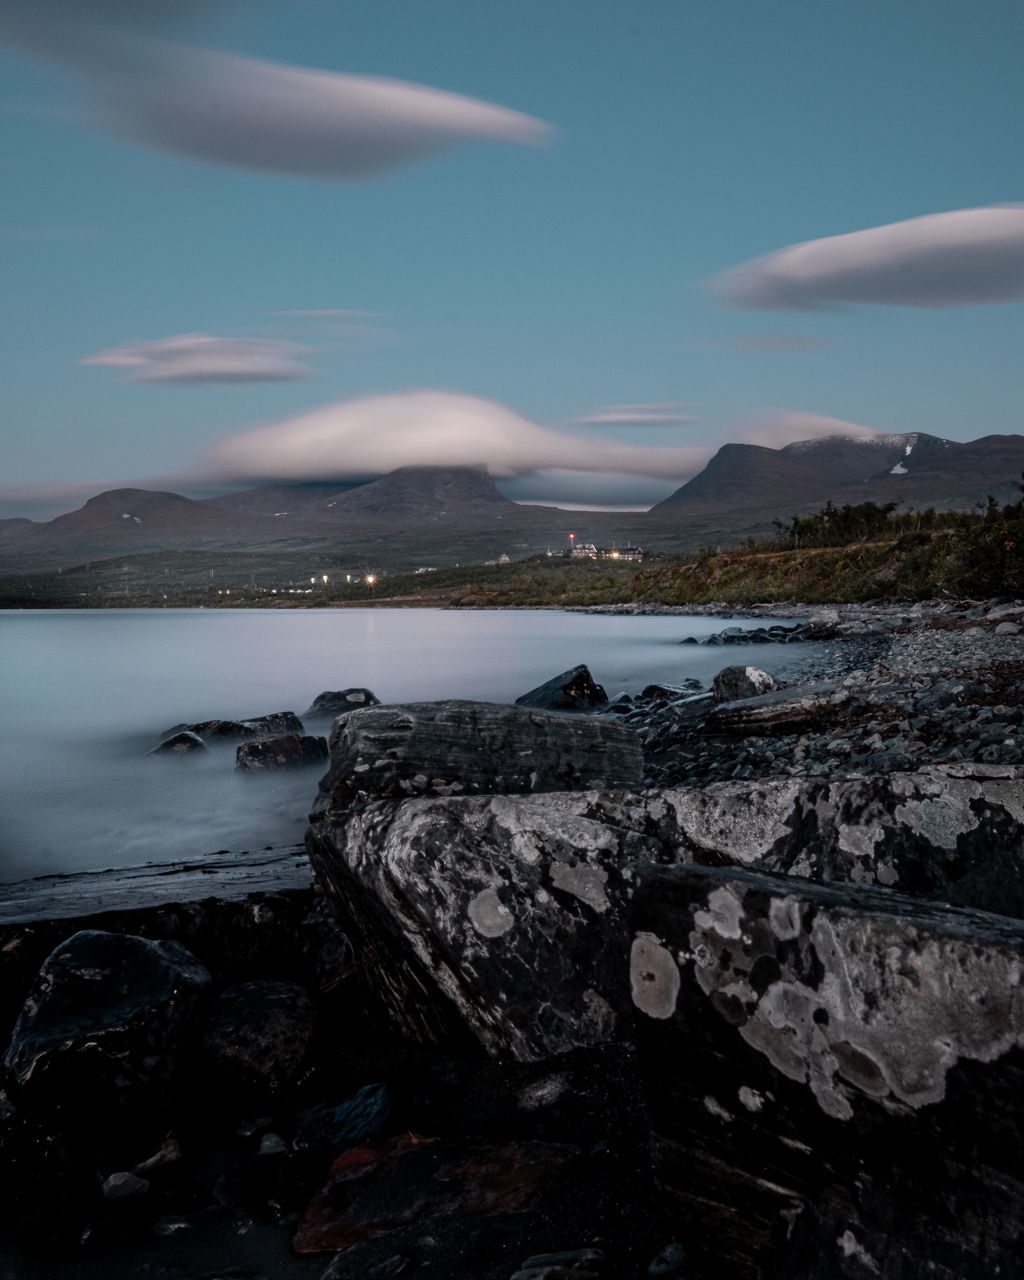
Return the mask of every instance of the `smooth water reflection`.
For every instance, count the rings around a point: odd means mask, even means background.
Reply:
[[[795,668],[813,646],[732,646],[728,649],[679,645],[681,637],[720,631],[724,620],[698,617],[621,617],[541,611],[344,610],[0,611],[0,666],[5,714],[0,753],[0,879],[194,858],[223,848],[238,851],[301,841],[318,776],[315,771],[253,778],[233,772],[233,746],[184,760],[146,757],[163,730],[179,722],[304,710],[322,690],[364,685],[389,702],[459,697],[504,702],[583,661],[610,695],[694,676],[707,683],[723,665],[748,661],[778,671]]]

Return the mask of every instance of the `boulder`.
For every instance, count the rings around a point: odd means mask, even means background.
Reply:
[[[289,733],[276,737],[251,740],[240,745],[236,752],[236,768],[245,772],[254,773],[270,770],[303,767],[322,764],[329,756],[326,738]]]
[[[127,1105],[148,1111],[167,1092],[178,1070],[181,1046],[194,1034],[199,1011],[211,983],[207,970],[183,947],[173,941],[153,941],[129,935],[83,930],[64,941],[46,959],[16,1022],[4,1064],[19,1104],[36,1111],[66,1112],[75,1123],[106,1125],[114,1111]]]
[[[841,721],[845,714],[840,708],[850,700],[850,692],[840,681],[799,685],[719,704],[710,711],[707,718],[707,731],[744,735],[790,733],[810,727],[824,727]]]
[[[315,1013],[313,1004],[306,990],[297,983],[269,979],[236,983],[220,993],[214,1005],[210,1024],[203,1038],[203,1050],[221,1084],[233,1093],[254,1094],[269,1097],[294,1083],[304,1063],[314,1030]]]
[[[581,664],[555,677],[516,699],[516,705],[555,711],[588,711],[607,704],[608,698],[603,687],[595,683],[587,666]]]
[[[778,685],[775,679],[767,672],[751,666],[734,665],[722,669],[713,679],[712,690],[715,703],[731,702],[756,697],[776,690]]]
[[[352,712],[336,720],[330,739],[331,767],[321,783],[313,819],[379,798],[462,793],[516,793],[579,789],[593,786],[636,788],[642,779],[642,752],[635,731],[611,718],[576,719],[515,706],[453,700],[442,702],[378,706]]]
[[[380,704],[380,700],[371,690],[364,688],[350,688],[340,691],[325,691],[317,695],[310,706],[303,714],[303,719],[316,718],[334,718],[341,714],[356,709]]]
[[[697,1269],[727,1280],[781,1280],[785,1277],[975,1280],[1019,1272],[1019,1242],[1024,1226],[1024,1115],[1018,1103],[1024,1079],[1024,924],[993,915],[931,904],[885,890],[809,883],[722,867],[647,867],[634,902],[631,978],[640,1062],[649,1101],[655,1167]]]
[[[203,741],[259,738],[278,734],[303,733],[302,721],[290,710],[257,717],[250,717],[243,720],[219,719],[177,725],[160,735],[163,740],[182,733],[192,733]]]
[[[637,863],[666,856],[658,839],[629,829],[629,816],[618,826],[614,799],[584,793],[546,797],[458,797],[377,803],[312,825],[307,842],[317,878],[335,900],[367,985],[366,1010],[419,1040],[441,1044],[465,1030],[492,1053],[527,1061],[628,1036],[629,998],[626,982],[625,917]]]

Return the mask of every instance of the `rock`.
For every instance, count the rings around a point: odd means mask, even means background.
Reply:
[[[680,685],[652,684],[648,685],[644,688],[639,696],[641,701],[674,701],[702,690],[702,683],[697,679],[688,676]]]
[[[326,691],[319,694],[303,714],[303,719],[316,718],[334,718],[341,714],[358,708],[380,704],[380,700],[371,690],[364,688],[349,688],[341,691]]]
[[[1022,629],[1019,624],[1009,621],[1005,621],[999,623],[995,628],[995,635],[1000,636],[1020,634]]]
[[[534,1255],[524,1260],[509,1280],[599,1280],[601,1269],[605,1256],[601,1250],[585,1248]]]
[[[203,1039],[203,1049],[223,1087],[232,1093],[273,1095],[295,1082],[306,1058],[314,1028],[315,1011],[311,1000],[304,988],[295,983],[266,979],[235,983],[220,993],[213,1007],[210,1025]]]
[[[147,755],[184,755],[207,750],[206,744],[195,732],[184,730],[173,734],[160,742],[158,746],[149,751]]]
[[[223,739],[246,739],[271,736],[276,734],[303,733],[302,721],[290,710],[261,716],[247,718],[243,720],[217,719],[187,724],[179,724],[161,734],[162,739],[185,732],[194,734],[204,741]]]
[[[253,740],[241,744],[236,750],[236,769],[249,773],[257,773],[269,770],[308,767],[321,764],[330,757],[326,738],[290,733],[275,737]]]
[[[331,733],[331,767],[320,785],[313,821],[376,798],[482,792],[507,794],[584,788],[590,786],[635,787],[642,777],[642,754],[638,738],[630,728],[611,718],[573,719],[523,707],[462,701],[376,706],[339,717]]]
[[[129,1171],[122,1171],[110,1175],[102,1184],[102,1193],[105,1199],[118,1200],[136,1198],[147,1194],[150,1188],[150,1182]]]
[[[307,1206],[291,1244],[297,1254],[333,1252],[401,1230],[414,1222],[423,1233],[458,1213],[486,1219],[523,1210],[543,1188],[559,1178],[580,1153],[574,1146],[526,1141],[501,1145],[467,1141],[434,1140],[410,1134],[396,1139],[376,1141],[343,1153],[332,1165],[328,1182]]]
[[[335,1151],[344,1146],[361,1142],[379,1132],[390,1116],[392,1109],[392,1097],[385,1084],[366,1085],[351,1097],[338,1104],[323,1103],[300,1112],[297,1119],[296,1145],[301,1148],[323,1148]]]
[[[806,631],[811,638],[817,639],[826,637],[840,625],[841,617],[837,609],[831,608],[823,608],[813,612],[808,619],[805,627]]]
[[[930,904],[884,890],[810,883],[719,868],[677,866],[645,868],[634,904],[631,974],[640,1059],[650,1105],[655,1164],[682,1235],[693,1247],[695,1264],[726,1280],[807,1276],[974,1280],[1017,1272],[1024,1219],[1024,1116],[1018,1104],[1024,1077],[1023,925],[1001,917]]]
[[[45,961],[16,1022],[4,1062],[20,1105],[69,1111],[82,1122],[106,1123],[113,1108],[131,1104],[148,1111],[171,1085],[179,1066],[179,1050],[192,1033],[210,982],[208,971],[178,943],[97,931],[80,931],[59,945]]]
[[[342,923],[360,958],[370,1017],[384,1012],[399,1029],[429,1043],[444,1043],[457,1026],[466,1029],[491,1052],[530,1061],[576,1047],[603,1043],[628,1033],[629,997],[625,982],[625,912],[637,862],[665,857],[658,841],[616,824],[614,801],[604,810],[594,793],[545,797],[467,797],[370,804],[333,822],[316,822],[309,832],[309,852],[319,881],[337,902]],[[579,808],[588,808],[598,816],[581,816]]]
[[[790,732],[812,726],[826,726],[837,723],[843,714],[840,709],[850,698],[849,690],[837,681],[795,686],[716,705],[707,715],[708,732],[751,734]]]
[[[724,668],[714,677],[712,688],[715,703],[729,702],[755,697],[776,690],[779,685],[769,673],[755,667],[734,665]]]
[[[581,664],[559,675],[516,699],[516,705],[555,711],[586,711],[607,704],[608,698],[603,687],[595,683],[587,666]]]

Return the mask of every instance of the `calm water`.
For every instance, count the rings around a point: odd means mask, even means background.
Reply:
[[[162,731],[179,722],[252,716],[280,710],[303,711],[322,690],[366,685],[383,701],[428,700],[452,697],[508,702],[568,667],[584,661],[609,694],[638,691],[652,681],[676,682],[693,675],[707,683],[723,665],[747,661],[777,672],[797,665],[810,647],[738,646],[725,649],[679,645],[682,636],[710,634],[726,625],[721,619],[672,617],[610,617],[542,611],[331,610],[271,611],[0,611],[0,666],[4,711],[0,750],[0,882],[46,874],[196,858],[221,849],[240,851],[301,841],[318,772],[252,778],[233,772],[233,746],[188,759],[146,758]],[[307,727],[326,734],[324,722]]]

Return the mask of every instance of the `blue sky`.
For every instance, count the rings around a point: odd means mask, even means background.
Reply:
[[[775,443],[852,426],[963,439],[1019,431],[1024,241],[1022,195],[1024,8],[1012,2],[757,0],[350,0],[230,3],[106,0],[86,28],[68,0],[2,0],[0,7],[0,116],[5,175],[0,191],[0,311],[5,361],[0,514],[55,515],[100,489],[126,483],[190,491],[275,478],[364,477],[413,461],[484,461],[515,496],[550,501],[646,503],[670,492],[726,439]],[[476,100],[465,105],[354,81],[321,81],[307,71],[411,83]],[[812,258],[755,260],[804,242],[823,240]],[[238,91],[228,108],[204,94],[211,83]],[[828,239],[881,227],[865,241]]]

